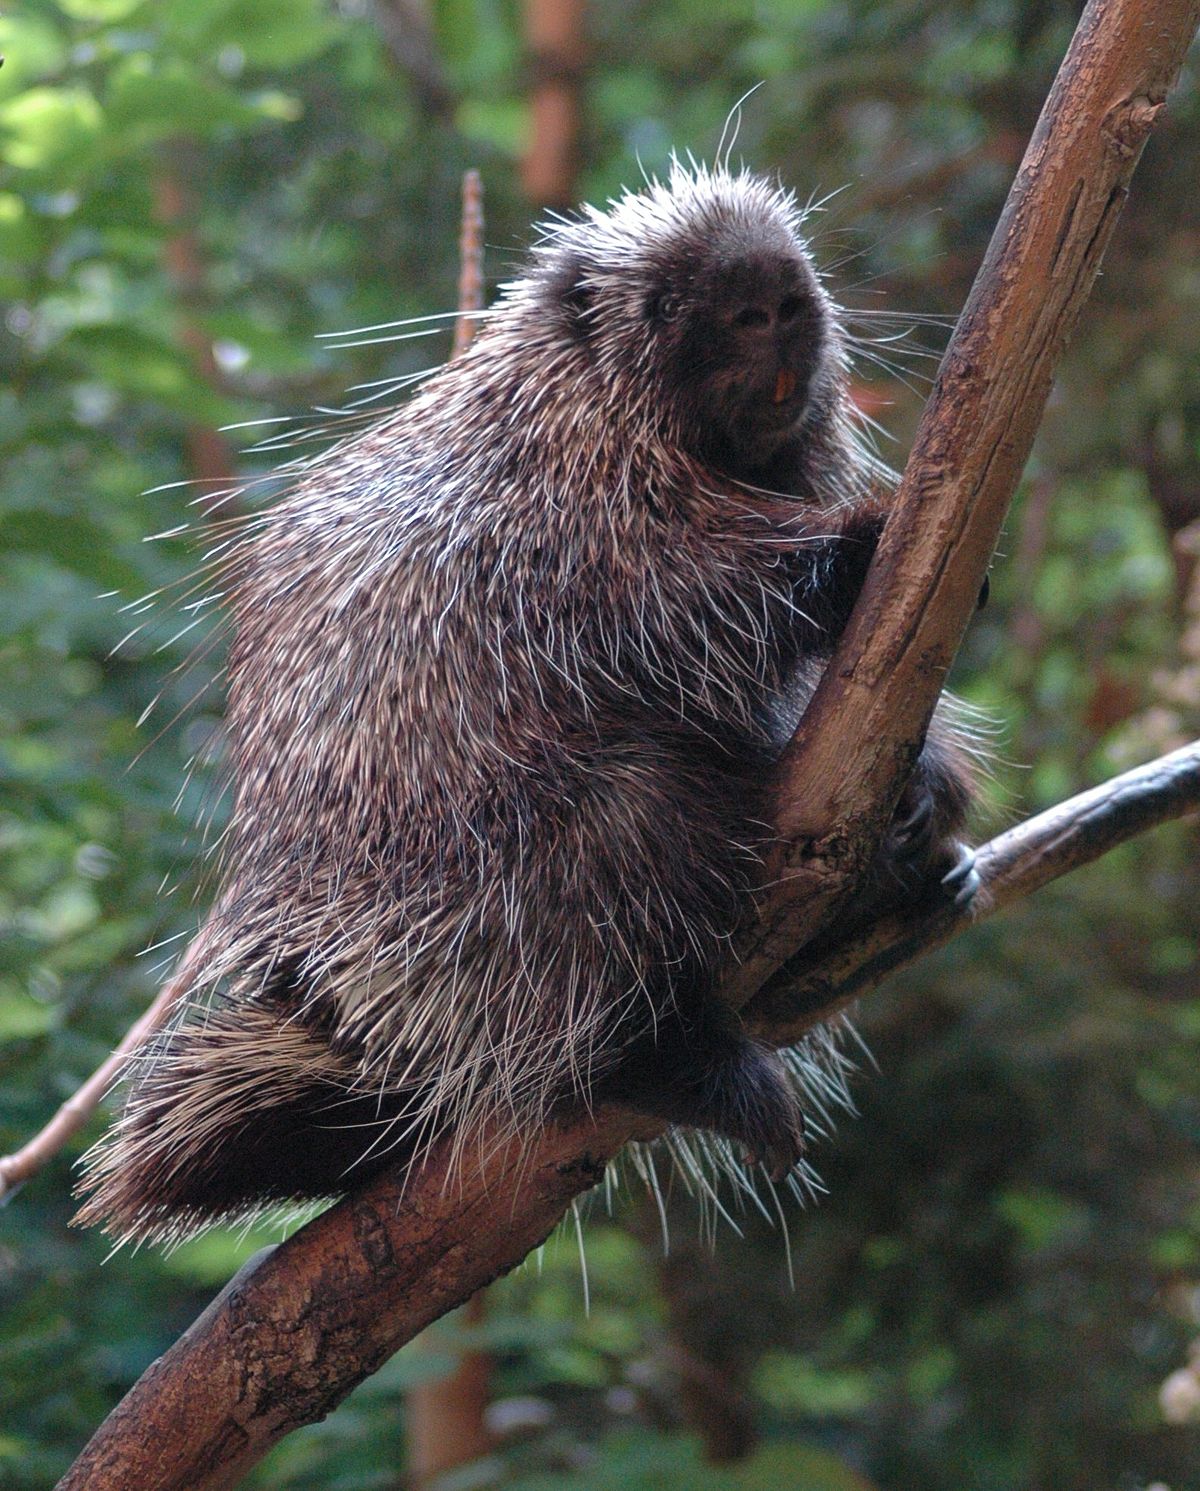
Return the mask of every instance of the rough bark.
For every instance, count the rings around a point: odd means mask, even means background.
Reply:
[[[826,949],[817,942],[784,965],[745,1008],[743,1016],[754,1031],[777,1045],[793,1044],[812,1028],[879,984],[889,973],[926,955],[965,929],[1152,827],[1200,810],[1200,742],[1195,742],[1068,800],[998,835],[977,852],[981,889],[971,910],[940,907],[921,917],[908,914],[886,917],[847,941]]]
[[[273,1443],[296,1427],[321,1419],[416,1332],[517,1263],[549,1234],[574,1196],[596,1184],[607,1160],[630,1134],[629,1118],[613,1112],[600,1121],[547,1132],[535,1148],[489,1145],[484,1135],[448,1181],[443,1155],[405,1183],[387,1176],[328,1211],[280,1245],[249,1262],[171,1349],[151,1367],[114,1411],[60,1484],[62,1491],[202,1491],[231,1486]]]
[[[435,1154],[423,1171],[405,1181],[385,1174],[323,1214],[282,1244],[250,1261],[167,1354],[153,1364],[100,1428],[61,1483],[58,1491],[214,1491],[230,1486],[285,1433],[326,1416],[354,1387],[429,1323],[514,1266],[549,1233],[573,1199],[597,1183],[607,1162],[629,1138],[654,1138],[653,1128],[619,1110],[604,1110],[545,1131],[524,1144],[490,1147],[485,1135],[449,1180],[443,1156]],[[994,840],[980,854],[984,916],[1157,822],[1200,809],[1199,743],[1069,801]],[[843,1006],[847,998],[949,938],[971,919],[943,911],[898,921],[844,949],[833,949],[790,991],[769,984],[749,1011],[760,1034],[783,1045]]]

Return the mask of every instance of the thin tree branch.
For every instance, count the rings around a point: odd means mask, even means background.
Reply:
[[[121,1074],[128,1057],[165,1023],[177,999],[190,981],[203,950],[198,938],[190,946],[172,976],[162,987],[152,1003],[126,1033],[112,1053],[56,1112],[49,1122],[19,1150],[0,1158],[0,1204],[6,1203],[23,1183],[35,1175],[82,1129]]]
[[[193,940],[179,965],[142,1016],[134,1023],[108,1058],[55,1113],[50,1122],[19,1150],[0,1158],[0,1205],[4,1204],[22,1184],[40,1171],[80,1131],[121,1076],[128,1057],[165,1024],[177,1000],[190,984],[197,964],[208,951],[199,936]],[[473,337],[478,322],[470,313],[481,308],[483,295],[483,198],[479,172],[472,169],[463,174],[460,242],[459,318],[456,322],[452,356],[461,354]],[[174,269],[186,289],[194,290],[200,270],[193,246],[176,247]],[[183,199],[173,178],[161,178],[160,211],[172,222],[181,215]],[[232,486],[236,479],[230,466],[222,484]],[[199,472],[203,480],[213,479],[212,469]]]
[[[470,168],[463,174],[461,204],[461,220],[459,245],[460,271],[458,286],[458,316],[455,326],[451,358],[461,355],[473,339],[478,325],[477,312],[481,310],[484,302],[483,235],[484,231],[483,188],[480,172]]]
[[[919,959],[969,927],[1150,828],[1200,810],[1200,742],[1196,742],[1072,798],[997,836],[978,851],[976,863],[982,887],[968,912],[941,906],[920,917],[909,912],[884,918],[845,941],[824,950],[816,942],[780,969],[742,1012],[751,1029],[775,1045],[789,1045],[877,985],[892,971]]]
[[[400,72],[407,77],[421,105],[432,118],[448,122],[453,116],[455,99],[438,52],[430,8],[426,0],[368,0],[367,11],[374,21],[388,54]]]

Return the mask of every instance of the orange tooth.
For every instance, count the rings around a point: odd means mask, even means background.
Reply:
[[[779,404],[790,398],[795,391],[797,383],[797,375],[791,369],[783,368],[778,372],[774,393],[773,403]]]

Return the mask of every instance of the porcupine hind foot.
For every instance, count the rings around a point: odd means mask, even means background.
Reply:
[[[332,1049],[322,1034],[264,1002],[221,1006],[169,1030],[140,1058],[124,1113],[112,1133],[89,1155],[81,1191],[87,1198],[75,1220],[82,1225],[100,1224],[121,1241],[172,1242],[219,1221],[243,1217],[271,1205],[340,1195],[351,1182],[406,1158],[393,1139],[405,1131],[403,1102],[354,1088],[354,1065]]]
[[[801,1107],[780,1055],[744,1034],[736,1013],[711,999],[689,1017],[662,1021],[653,1038],[646,1038],[628,1052],[605,1085],[604,1097],[671,1124],[709,1130],[741,1146],[747,1164],[762,1164],[773,1181],[783,1180],[800,1160],[805,1150],[805,1128]]]

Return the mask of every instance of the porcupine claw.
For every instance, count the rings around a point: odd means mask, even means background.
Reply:
[[[770,1181],[776,1184],[783,1182],[798,1164],[806,1149],[805,1126],[802,1114],[797,1110],[795,1123],[786,1135],[782,1133],[762,1148],[748,1148],[743,1151],[743,1164],[749,1170],[764,1168]]]
[[[892,851],[901,865],[910,865],[912,873],[960,910],[968,906],[982,883],[977,869],[975,851],[956,839],[935,840],[936,826],[935,800],[931,792],[926,788],[915,793],[915,802],[907,814],[893,824],[890,837]]]
[[[940,879],[940,887],[943,894],[952,901],[953,906],[960,910],[966,908],[974,898],[982,883],[976,864],[976,851],[961,843],[957,845],[959,852],[957,863]]]

